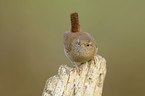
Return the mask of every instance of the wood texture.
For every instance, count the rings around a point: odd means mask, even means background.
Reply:
[[[75,69],[75,68],[68,67],[67,65],[62,65],[59,67],[58,74],[54,76],[49,78],[46,83],[42,96],[101,96],[102,92],[104,79],[106,74],[106,60],[100,56],[98,55],[96,55],[93,60],[90,61],[85,63],[85,64],[80,65],[81,71],[80,76]]]

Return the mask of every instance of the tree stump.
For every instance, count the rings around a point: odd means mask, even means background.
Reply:
[[[90,61],[85,63],[85,64],[80,65],[81,71],[79,75],[75,68],[68,67],[67,65],[62,65],[59,67],[58,74],[54,76],[49,78],[46,83],[42,96],[101,96],[102,92],[104,79],[106,74],[106,60],[100,56],[98,55],[96,55],[93,60]]]

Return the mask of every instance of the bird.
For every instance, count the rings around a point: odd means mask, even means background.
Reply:
[[[81,32],[80,26],[79,17],[77,12],[74,12],[70,14],[71,24],[71,30],[69,32],[65,32],[64,35],[64,51],[67,58],[68,56],[68,58],[71,62],[75,64],[77,71],[80,72],[81,70],[78,65],[79,64],[87,62],[92,59],[93,59],[96,54],[98,50],[96,43],[94,39],[89,33],[85,32]]]

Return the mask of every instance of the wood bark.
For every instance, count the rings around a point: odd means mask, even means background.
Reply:
[[[42,96],[101,96],[102,92],[104,79],[106,74],[106,60],[102,57],[98,55],[97,55],[90,61],[80,65],[81,71],[79,75],[75,68],[68,67],[67,65],[62,65],[59,67],[58,74],[54,76],[49,78],[46,83]]]

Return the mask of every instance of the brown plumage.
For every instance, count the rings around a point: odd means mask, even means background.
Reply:
[[[97,53],[97,49],[96,44],[93,38],[89,33],[85,32],[80,32],[80,26],[78,18],[78,13],[74,12],[76,13],[72,13],[71,16],[71,32],[65,32],[64,35],[64,48],[66,56],[73,62],[76,63],[74,64],[78,63],[81,63],[86,62],[93,58],[96,53]],[[78,66],[76,65],[76,66],[78,70]]]
[[[79,13],[75,12],[70,15],[71,23],[71,32],[80,32],[81,30],[80,31],[80,26],[78,14]]]
[[[67,32],[65,33],[64,34],[64,43],[66,56],[73,62],[77,62],[75,63],[79,62],[77,63],[85,62],[93,58],[97,51],[95,42],[92,36],[89,34],[85,32],[77,32],[75,33],[71,32]]]

